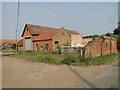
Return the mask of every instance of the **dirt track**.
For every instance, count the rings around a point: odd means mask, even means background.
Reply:
[[[118,66],[119,66],[117,61],[110,65],[95,66],[85,67],[74,66],[60,65],[52,65],[41,63],[34,63],[21,59],[14,58],[6,56],[2,58],[2,66],[3,64],[2,71],[3,69],[2,78],[2,84],[3,88],[103,88],[118,87]]]

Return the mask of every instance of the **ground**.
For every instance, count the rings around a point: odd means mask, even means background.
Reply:
[[[61,65],[57,65],[41,63],[35,63],[22,59],[15,58],[6,56],[5,55],[2,59],[2,87],[5,88],[105,88],[118,87],[118,61],[113,62],[113,63],[108,65],[94,66],[85,67],[75,66]]]

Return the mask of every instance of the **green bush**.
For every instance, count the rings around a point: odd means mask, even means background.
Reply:
[[[66,53],[64,56],[62,61],[61,62],[68,65],[74,63],[79,62],[79,55],[78,54],[68,53],[70,54]]]
[[[120,52],[120,35],[117,40],[117,47]]]
[[[56,53],[61,54],[61,47],[59,45],[57,46],[58,52]]]
[[[14,49],[16,49],[16,44],[12,44],[11,48]]]
[[[40,54],[35,58],[32,59],[33,62],[41,62],[50,63],[57,64],[61,64],[62,57],[60,55],[50,52],[40,52],[42,53],[38,53]]]
[[[72,45],[68,42],[67,42],[62,45],[64,46],[70,46]]]

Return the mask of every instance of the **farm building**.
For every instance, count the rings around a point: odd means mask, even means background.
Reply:
[[[69,42],[68,43],[75,47],[78,46],[83,46],[82,40],[82,36],[77,32],[76,31],[68,30],[64,29],[64,27],[60,28],[56,28],[41,26],[36,25],[26,24],[24,28],[24,30],[22,34],[23,40],[22,39],[23,45],[22,44],[23,48],[23,51],[30,50],[38,50],[36,51],[47,50],[53,51],[57,50],[58,45],[59,46],[63,46],[65,43]],[[19,52],[20,51],[19,49],[19,45],[18,48]]]
[[[83,38],[78,32],[70,30],[66,30],[64,27],[60,28],[56,28],[41,26],[36,25],[26,24],[23,31],[22,35],[23,39],[18,42],[18,51],[34,50],[39,51],[46,51],[48,50],[53,51],[57,51],[59,46],[60,48],[61,46],[61,51],[62,53],[67,52],[73,52],[77,50],[76,48],[79,48],[82,56],[85,56],[87,58],[91,57],[95,57],[99,56],[113,53],[117,53],[117,41],[116,39],[111,37],[112,36],[104,36],[104,40],[101,38],[97,38],[94,40],[91,38]],[[63,47],[65,43],[69,43],[70,46],[66,47]]]

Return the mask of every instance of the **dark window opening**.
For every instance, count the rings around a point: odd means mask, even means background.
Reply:
[[[41,49],[43,49],[43,46],[40,46]]]
[[[59,50],[58,49],[59,41],[55,41],[55,51]]]
[[[106,42],[106,48],[108,48],[108,44]]]
[[[48,50],[49,45],[47,44],[45,44],[45,49]]]

